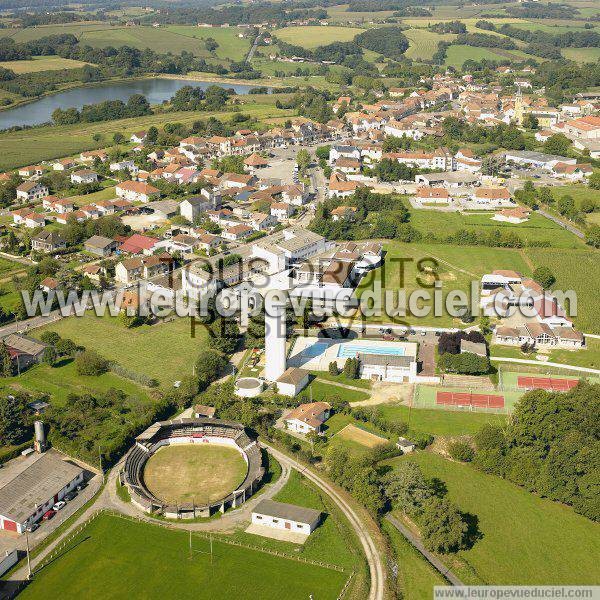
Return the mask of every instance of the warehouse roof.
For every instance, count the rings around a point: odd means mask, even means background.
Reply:
[[[321,514],[320,511],[285,503],[278,502],[268,499],[264,499],[254,508],[253,513],[284,519],[301,523],[312,523],[319,519]]]
[[[5,473],[0,484],[0,515],[22,524],[31,514],[35,513],[37,507],[45,503],[72,481],[84,470],[80,467],[63,459],[62,455],[55,451],[51,450],[41,455],[33,455],[31,460],[22,461],[18,459],[12,466],[10,472]]]

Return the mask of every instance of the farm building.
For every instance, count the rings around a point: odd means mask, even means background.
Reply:
[[[28,526],[37,521],[58,501],[84,481],[84,472],[82,468],[64,459],[61,454],[52,449],[43,454],[31,454],[26,457],[20,457],[6,464],[0,473],[0,529],[23,533]]]
[[[321,515],[320,511],[290,504],[273,501],[274,500],[264,499],[255,508],[252,513],[252,523],[258,525],[279,529],[288,530],[295,533],[300,533],[308,535],[318,526]]]

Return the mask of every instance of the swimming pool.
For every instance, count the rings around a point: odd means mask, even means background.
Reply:
[[[389,346],[382,346],[363,344],[352,343],[350,344],[341,344],[338,350],[337,358],[354,358],[358,353],[383,355],[401,356],[405,356],[405,350],[402,346],[397,347]]]
[[[310,358],[315,358],[319,356],[324,353],[327,349],[329,345],[326,343],[321,342],[317,342],[305,348],[302,352],[305,357]]]

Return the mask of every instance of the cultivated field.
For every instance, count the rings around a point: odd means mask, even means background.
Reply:
[[[405,54],[409,58],[413,60],[431,60],[438,47],[438,43],[442,41],[451,41],[455,36],[450,34],[442,35],[423,29],[409,29],[403,32],[405,36],[409,39],[410,45]]]
[[[9,69],[18,74],[50,70],[73,69],[82,67],[87,64],[90,64],[81,61],[63,58],[56,56],[42,56],[38,57],[34,57],[30,60],[24,60],[0,62],[0,66]]]
[[[241,28],[234,27],[224,28],[200,28],[192,26],[174,25],[169,25],[165,30],[180,37],[187,37],[202,40],[202,46],[209,37],[213,39],[220,45],[215,51],[216,56],[222,59],[230,59],[236,61],[244,59],[249,50],[253,39],[245,37],[240,39],[239,34],[248,34],[248,30]],[[210,52],[204,48],[202,56],[210,56]]]
[[[448,563],[465,584],[483,585],[492,583],[500,585],[531,584],[559,585],[577,583],[582,585],[595,583],[600,576],[600,569],[596,558],[600,547],[600,525],[574,513],[571,508],[537,497],[523,489],[498,477],[480,472],[470,465],[447,460],[432,452],[424,452],[385,462],[393,465],[404,460],[413,460],[419,464],[428,478],[440,478],[447,486],[449,499],[457,504],[459,509],[477,517],[477,524],[482,536],[470,550],[460,552]]]
[[[336,434],[336,437],[356,443],[369,448],[373,448],[382,444],[386,444],[388,441],[387,439],[374,434],[360,428],[353,424],[348,424]]]
[[[344,42],[353,40],[355,36],[363,31],[362,29],[350,27],[322,26],[306,26],[302,27],[288,27],[274,31],[274,35],[283,41],[310,49],[336,42]]]
[[[229,447],[209,444],[197,444],[181,445],[164,446],[150,457],[144,468],[144,480],[149,490],[158,498],[169,504],[194,503],[202,505],[222,499],[238,487],[243,482],[248,468],[243,458],[237,450]]]
[[[290,553],[290,558],[228,544],[213,540],[213,554],[211,558],[209,539],[196,535],[192,537],[193,555],[189,558],[189,535],[187,531],[170,530],[161,526],[105,515],[101,515],[88,525],[63,553],[37,574],[33,582],[21,594],[25,600],[60,597],[109,599],[122,598],[178,598],[184,600],[256,600],[277,600],[281,598],[282,582],[286,582],[285,595],[288,600],[305,600],[311,594],[320,599],[336,600],[349,574],[297,561]]]
[[[98,318],[89,312],[85,317],[70,317],[49,325],[46,329],[56,332],[64,338],[68,338],[89,349],[93,349],[106,358],[117,362],[129,370],[155,378],[163,385],[172,385],[174,381],[192,373],[192,367],[205,339],[203,328],[196,328],[196,339],[190,337],[190,319],[178,318],[171,322],[152,325],[145,325],[132,329],[126,329],[119,319],[108,316]],[[42,330],[35,330],[32,335],[38,335]]]

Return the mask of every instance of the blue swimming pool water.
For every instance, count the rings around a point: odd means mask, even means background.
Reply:
[[[352,343],[354,344],[343,344],[339,347],[337,356],[341,358],[354,358],[358,353],[400,356],[404,356],[405,352],[403,347],[379,346],[358,344]]]
[[[304,356],[311,358],[315,358],[323,354],[328,347],[327,343],[318,342],[314,344],[305,348],[303,351]]]

